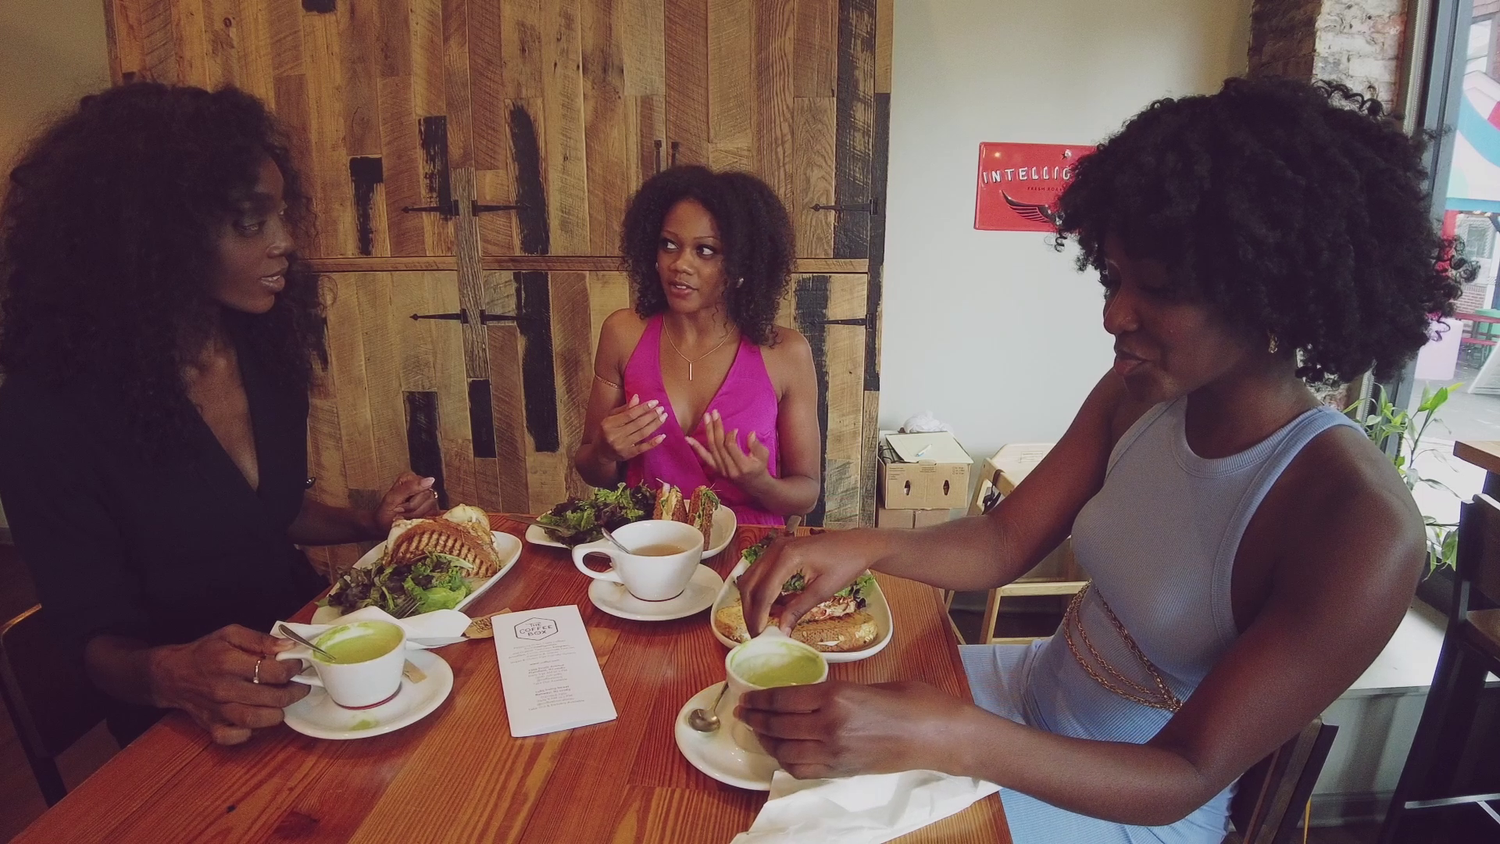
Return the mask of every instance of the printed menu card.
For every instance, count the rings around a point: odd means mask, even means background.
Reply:
[[[539,735],[613,720],[618,716],[577,606],[566,605],[495,616],[493,626],[500,673],[512,737]]]

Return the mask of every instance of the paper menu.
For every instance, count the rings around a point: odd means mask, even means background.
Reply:
[[[562,606],[518,612],[494,618],[495,646],[512,737],[532,736],[614,720],[618,716],[577,606]]]

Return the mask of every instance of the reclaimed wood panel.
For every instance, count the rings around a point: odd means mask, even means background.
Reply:
[[[708,0],[664,0],[665,72],[665,118],[667,140],[664,167],[679,164],[707,164],[710,133],[709,118],[709,57]]]
[[[341,3],[282,0],[105,0],[113,77],[202,84],[234,83],[265,99],[281,120],[319,216],[318,236],[301,247],[317,271],[331,274],[330,368],[319,394],[315,460],[340,468],[341,501],[374,495],[411,451],[410,418],[431,428],[418,439],[444,474],[444,494],[522,511],[582,489],[572,469],[601,321],[631,298],[616,251],[619,221],[640,181],[676,161],[750,170],[767,180],[787,204],[798,238],[798,288],[810,304],[799,315],[792,295],[784,321],[796,325],[815,312],[850,323],[821,326],[820,380],[833,419],[865,419],[878,400],[884,165],[888,143],[890,0],[381,0]],[[873,440],[863,421],[851,428],[828,431],[825,498],[817,518],[841,524],[872,515]],[[828,278],[828,306],[805,278]]]
[[[515,569],[475,603],[476,614],[566,604],[578,605],[620,717],[612,722],[530,738],[510,738],[493,646],[486,641],[456,644],[437,652],[454,670],[453,694],[431,715],[397,732],[353,742],[328,742],[301,736],[282,726],[258,732],[254,741],[234,748],[216,747],[181,713],[173,713],[120,753],[17,838],[17,842],[163,840],[460,841],[728,841],[751,824],[766,795],[716,783],[691,767],[671,742],[671,723],[684,699],[723,679],[723,650],[699,616],[651,625],[614,618],[593,607],[586,596],[589,581],[576,574],[561,551],[526,545]],[[831,666],[832,679],[864,683],[918,680],[965,701],[972,699],[940,595],[929,586],[876,574],[900,628],[888,648],[864,661]],[[991,795],[950,818],[901,838],[899,842],[1010,843],[1000,798]],[[707,563],[724,576],[738,559],[737,550],[762,536],[762,530],[740,529],[732,550]],[[495,515],[491,526],[520,536],[525,526]]]

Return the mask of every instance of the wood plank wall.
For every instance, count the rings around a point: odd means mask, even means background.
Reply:
[[[630,302],[617,254],[618,227],[630,196],[643,180],[667,165],[693,163],[755,171],[784,198],[798,235],[798,277],[779,320],[807,334],[817,363],[825,441],[824,494],[809,524],[849,525],[873,523],[892,0],[105,0],[115,81],[143,79],[207,86],[236,85],[263,99],[281,118],[319,214],[318,231],[302,250],[324,276],[329,310],[331,365],[314,390],[309,441],[316,496],[334,503],[370,502],[404,468],[440,475],[443,501],[533,513],[586,488],[570,467],[581,429],[598,330],[607,313]],[[318,554],[330,566],[347,565],[359,549],[344,548]]]

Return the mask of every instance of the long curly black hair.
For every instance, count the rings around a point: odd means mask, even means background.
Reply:
[[[795,252],[793,231],[787,211],[773,190],[761,180],[744,172],[715,172],[700,166],[679,166],[663,171],[647,180],[631,200],[622,225],[621,248],[634,289],[637,313],[646,318],[662,312],[669,307],[656,268],[662,223],[671,208],[683,199],[695,199],[713,216],[720,234],[727,282],[725,295],[728,314],[744,336],[760,346],[770,345],[774,340],[774,320],[789,283]]]
[[[160,450],[178,438],[194,412],[185,392],[183,365],[208,340],[205,329],[221,307],[208,297],[208,284],[217,268],[216,238],[235,212],[234,198],[250,190],[266,157],[276,164],[285,180],[286,222],[294,236],[307,237],[313,224],[307,198],[283,135],[266,108],[255,97],[229,87],[215,92],[142,82],[90,95],[37,139],[12,170],[0,215],[0,296],[4,296],[0,338],[0,369],[57,384],[85,386],[121,409],[124,423],[140,444]],[[317,281],[291,257],[286,286],[269,313],[254,316],[223,310],[224,325],[271,376],[287,388],[306,390],[323,349],[323,320]]]
[[[1079,267],[1093,266],[1109,289],[1103,247],[1107,233],[1116,234],[1132,257],[1162,260],[1178,293],[1205,303],[1261,341],[1273,334],[1282,347],[1300,350],[1299,376],[1310,381],[1350,380],[1372,369],[1380,379],[1393,375],[1427,340],[1434,315],[1451,315],[1461,282],[1474,276],[1433,228],[1422,156],[1426,139],[1407,135],[1396,121],[1383,116],[1381,104],[1334,83],[1307,83],[1281,79],[1229,79],[1217,95],[1158,100],[1078,164],[1075,179],[1060,198],[1061,236],[1075,236],[1081,248]]]

